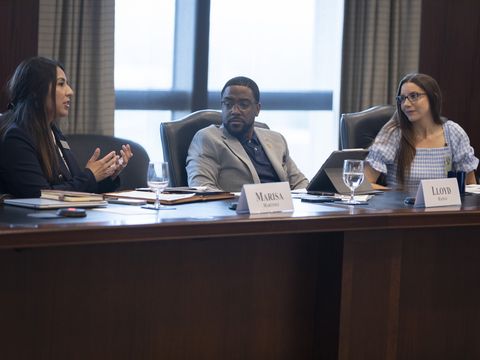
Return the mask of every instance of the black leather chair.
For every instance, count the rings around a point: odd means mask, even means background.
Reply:
[[[82,134],[73,134],[65,136],[80,166],[84,166],[98,146],[101,150],[100,157],[111,151],[116,151],[118,154],[122,145],[129,144],[133,152],[133,156],[130,160],[128,166],[119,174],[121,182],[119,190],[125,190],[134,189],[138,187],[147,187],[147,170],[149,161],[149,157],[145,149],[139,144],[133,141],[104,135]]]
[[[368,148],[372,143],[379,131],[392,116],[394,114],[396,107],[392,105],[380,105],[355,113],[346,113],[341,115],[340,126],[340,149],[359,148]]]
[[[221,112],[219,111],[206,109],[194,112],[178,120],[166,122],[160,124],[160,131],[164,160],[168,162],[170,182],[169,185],[175,187],[188,185],[188,180],[185,168],[188,151],[191,141],[198,130],[213,124],[218,125],[222,125]],[[255,126],[269,129],[266,124],[259,122],[255,122]]]

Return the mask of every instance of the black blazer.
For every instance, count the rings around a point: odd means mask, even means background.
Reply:
[[[68,170],[59,153],[58,158],[60,167],[56,180],[52,182],[48,181],[40,165],[39,154],[35,143],[29,134],[14,124],[0,141],[0,192],[8,193],[16,197],[39,197],[42,189],[52,189],[101,193],[115,190],[121,184],[118,176],[114,181],[109,178],[97,183],[92,172],[86,168],[80,168],[62,133],[56,126],[52,127],[56,142],[63,154]]]

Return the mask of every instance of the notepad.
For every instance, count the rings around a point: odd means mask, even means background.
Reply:
[[[229,199],[235,197],[235,194],[222,192],[220,193],[199,194],[195,193],[160,193],[160,203],[164,205],[171,205],[194,202],[216,200],[225,199]],[[116,198],[120,198],[141,199],[153,203],[156,196],[154,192],[147,191],[143,191],[133,190],[135,191],[130,191],[106,193],[104,194],[107,199],[110,197]]]

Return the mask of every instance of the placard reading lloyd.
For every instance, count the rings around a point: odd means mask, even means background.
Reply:
[[[432,186],[431,188],[433,197],[434,196],[437,196],[438,201],[444,201],[448,200],[448,196],[446,195],[450,195],[452,193],[452,189],[448,186],[444,186],[438,187]]]
[[[416,196],[414,207],[429,207],[440,206],[461,205],[461,200],[458,186],[456,178],[443,178],[437,179],[421,180]]]

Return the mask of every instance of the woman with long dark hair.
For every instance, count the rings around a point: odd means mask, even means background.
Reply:
[[[396,96],[397,108],[392,118],[380,131],[371,147],[366,160],[366,176],[368,181],[374,184],[382,173],[386,175],[387,186],[411,192],[416,191],[421,180],[427,179],[446,178],[448,171],[466,171],[466,184],[476,184],[475,172],[479,162],[475,156],[466,132],[456,123],[441,117],[442,96],[438,83],[431,77],[425,74],[407,74],[400,82]]]
[[[83,169],[78,166],[66,140],[57,125],[58,120],[68,115],[73,93],[61,64],[55,61],[42,57],[34,57],[24,61],[18,66],[8,84],[10,100],[7,112],[0,117],[0,189],[2,193],[8,193],[16,197],[39,197],[42,189],[52,189],[101,193],[114,190],[119,184],[118,175],[127,164],[132,155],[129,144],[123,145],[118,156],[114,150],[100,159],[100,148],[96,149]]]

